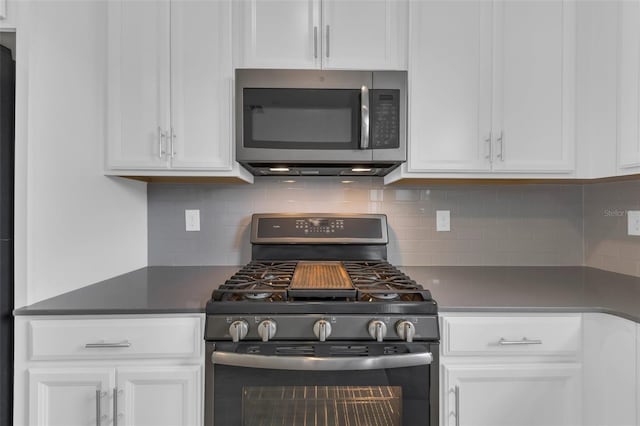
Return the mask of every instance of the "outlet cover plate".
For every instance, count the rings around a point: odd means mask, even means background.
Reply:
[[[439,232],[450,232],[450,210],[436,210],[436,230]]]
[[[185,227],[186,231],[200,231],[200,209],[186,209],[185,212]]]
[[[636,236],[640,236],[640,211],[634,210],[627,211],[627,215],[628,235]]]

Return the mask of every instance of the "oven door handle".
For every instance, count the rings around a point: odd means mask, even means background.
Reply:
[[[211,357],[212,364],[251,368],[286,370],[331,371],[343,371],[389,369],[427,365],[433,363],[433,356],[431,352],[424,352],[399,355],[391,355],[364,357],[318,357],[257,355],[228,352],[214,351]]]

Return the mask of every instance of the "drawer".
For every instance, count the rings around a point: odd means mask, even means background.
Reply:
[[[200,357],[203,340],[200,317],[136,318],[81,319],[75,318],[71,319],[33,320],[29,322],[29,360],[99,359],[160,358],[173,358]]]
[[[538,356],[542,355],[575,356],[579,353],[581,346],[581,315],[554,315],[528,316],[506,315],[476,315],[472,316],[444,316],[442,322],[443,332],[442,340],[443,356]]]

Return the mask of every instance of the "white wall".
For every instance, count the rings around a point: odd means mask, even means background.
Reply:
[[[106,1],[92,1],[20,0],[17,21],[16,170],[16,307],[30,303],[147,265],[146,184],[103,176],[103,155],[106,103]]]

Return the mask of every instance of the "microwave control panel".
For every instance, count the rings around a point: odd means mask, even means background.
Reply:
[[[391,89],[375,89],[370,91],[370,145],[372,149],[386,149],[399,148],[400,144],[399,127],[400,129],[400,91]]]

